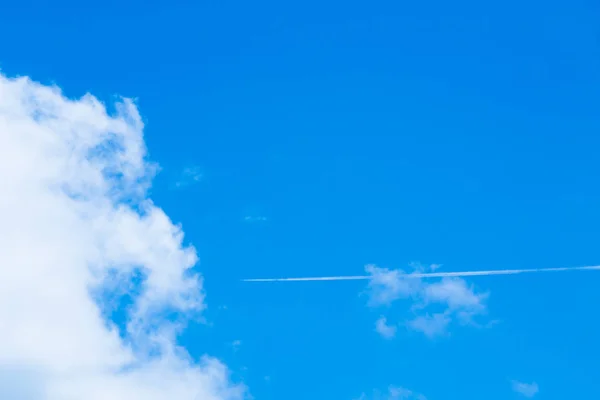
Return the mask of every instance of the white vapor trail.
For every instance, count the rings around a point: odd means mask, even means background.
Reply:
[[[548,272],[576,271],[587,270],[600,270],[600,266],[582,266],[580,267],[546,268],[528,269],[498,270],[476,271],[450,272],[416,273],[404,274],[403,277],[410,278],[430,278],[453,277],[485,276],[500,275],[511,275],[527,273]],[[366,280],[371,279],[371,275],[364,275],[362,276],[341,276],[319,277],[280,278],[241,279],[245,282],[281,282],[304,281],[334,281],[357,280]]]

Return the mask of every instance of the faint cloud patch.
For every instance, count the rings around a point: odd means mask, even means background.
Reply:
[[[377,332],[383,337],[387,339],[390,339],[396,336],[397,329],[395,326],[387,324],[387,320],[386,317],[382,316],[376,321],[375,326],[375,331]]]
[[[391,386],[388,391],[389,394],[388,399],[391,400],[407,400],[411,399],[420,400],[426,400],[426,397],[424,395],[417,393],[405,388]]]
[[[240,340],[235,340],[231,343],[231,347],[233,348],[234,351],[240,350],[239,349],[242,343]]]
[[[416,331],[422,332],[426,336],[431,338],[443,335],[447,332],[447,328],[451,320],[447,312],[443,313],[429,314],[418,316],[407,322],[407,326]]]
[[[183,188],[188,186],[193,185],[199,182],[203,179],[204,175],[200,167],[196,166],[191,166],[183,169],[183,170],[179,178],[175,183],[175,187],[179,188]]]
[[[258,215],[256,216],[250,215],[243,217],[244,222],[251,223],[256,223],[265,222],[269,219],[267,217]]]
[[[372,396],[367,396],[364,392],[360,397],[354,400],[427,400],[425,396],[421,394],[405,388],[398,386],[390,386],[386,391],[382,392],[377,390],[373,392]]]
[[[536,382],[530,383],[525,383],[514,380],[511,382],[513,391],[520,394],[525,397],[530,398],[534,397],[539,391],[539,388]]]
[[[463,325],[477,325],[474,320],[477,316],[484,315],[487,311],[485,303],[488,293],[477,293],[474,287],[461,278],[422,279],[413,274],[436,271],[440,266],[435,264],[426,268],[419,264],[412,264],[413,272],[407,273],[399,269],[393,270],[378,267],[374,265],[368,265],[364,268],[371,278],[367,287],[368,305],[372,307],[390,306],[398,300],[407,300],[412,303],[409,309],[413,316],[405,323],[408,328],[421,332],[429,337],[444,335],[453,320]]]

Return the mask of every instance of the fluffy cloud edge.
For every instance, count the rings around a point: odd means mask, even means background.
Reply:
[[[0,73],[0,169],[5,172],[0,178],[4,192],[0,200],[0,241],[4,249],[0,258],[0,317],[4,327],[0,335],[0,379],[0,397],[27,398],[31,400],[124,399],[164,400],[169,399],[237,400],[247,396],[246,386],[231,381],[227,366],[208,355],[195,360],[177,342],[177,337],[189,319],[199,315],[205,307],[202,277],[192,269],[197,263],[195,248],[183,245],[183,231],[146,195],[157,166],[148,160],[143,135],[144,125],[134,101],[125,98],[114,104],[116,112],[109,114],[104,104],[89,93],[78,99],[67,98],[58,87],[40,84],[27,77],[11,78]],[[132,294],[130,281],[136,272],[143,277],[122,328],[106,317],[99,293]]]
[[[473,285],[469,285],[466,280],[458,277],[446,277],[434,279],[425,279],[416,275],[420,273],[436,271],[439,267],[438,263],[428,267],[417,264],[411,264],[415,271],[411,274],[399,269],[389,269],[370,264],[365,266],[365,270],[370,277],[366,290],[368,297],[368,306],[372,308],[389,307],[402,300],[410,303],[408,310],[410,315],[404,325],[408,328],[422,333],[431,338],[445,335],[450,325],[455,321],[463,325],[476,325],[473,319],[487,314],[487,307],[486,303],[489,293],[478,293]],[[375,324],[385,332],[381,317]],[[381,334],[388,339],[390,335]]]

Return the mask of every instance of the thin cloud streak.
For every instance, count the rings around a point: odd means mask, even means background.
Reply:
[[[424,278],[463,277],[482,276],[505,275],[512,275],[528,273],[549,272],[579,271],[588,270],[600,270],[600,266],[583,266],[581,267],[542,268],[532,269],[494,270],[480,271],[444,272],[418,273],[403,274],[403,277],[410,278]],[[247,279],[242,279],[243,282],[285,282],[318,281],[337,281],[360,280],[368,280],[373,277],[369,275],[362,275],[360,276],[341,276],[319,277],[282,278],[269,278]]]

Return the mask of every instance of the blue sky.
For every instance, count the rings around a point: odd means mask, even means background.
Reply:
[[[479,294],[474,320],[459,320],[462,303],[442,333],[430,337],[409,324],[417,306],[432,300],[429,288],[411,289],[390,304],[374,305],[372,288],[365,282],[243,283],[242,278],[363,274],[366,265],[410,271],[413,264],[441,264],[442,271],[579,266],[599,264],[600,212],[597,155],[600,127],[600,6],[592,1],[474,2],[268,2],[114,1],[94,2],[24,0],[3,5],[0,15],[0,70],[9,76],[23,75],[46,84],[56,84],[71,98],[89,92],[110,105],[118,95],[135,98],[145,125],[144,135],[150,158],[161,166],[149,195],[185,231],[185,241],[197,247],[206,295],[205,322],[191,322],[178,341],[194,358],[206,353],[223,361],[256,399],[405,399],[389,387],[403,387],[430,400],[524,398],[514,388],[540,399],[593,398],[600,396],[597,304],[600,275],[591,272],[467,278],[465,292]],[[395,330],[393,338],[376,332],[376,322],[382,315]],[[537,385],[540,393],[525,390],[518,382]],[[448,307],[448,297],[432,306]]]

